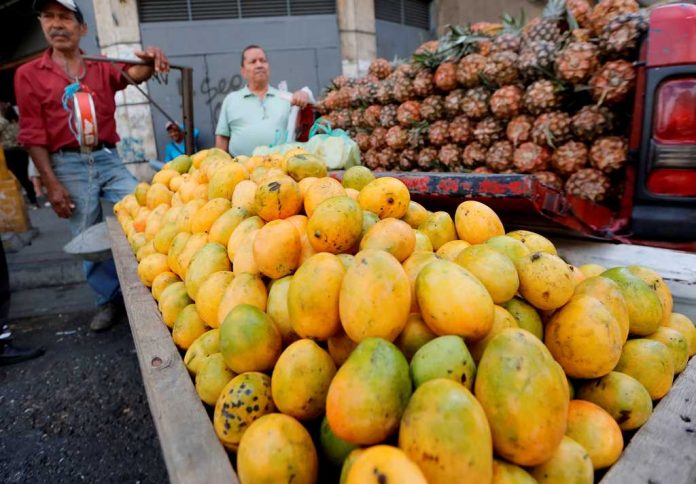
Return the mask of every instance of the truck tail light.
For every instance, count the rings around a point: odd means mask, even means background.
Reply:
[[[672,196],[696,197],[696,78],[679,78],[667,80],[659,86],[656,93],[652,139],[650,149],[651,168],[646,181],[647,189],[656,194]]]

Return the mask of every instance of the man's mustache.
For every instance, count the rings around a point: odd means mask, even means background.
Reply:
[[[63,29],[53,29],[49,31],[49,36],[52,38],[56,37],[60,37],[69,38],[70,36],[69,32]]]

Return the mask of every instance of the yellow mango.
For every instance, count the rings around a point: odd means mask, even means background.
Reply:
[[[467,200],[459,205],[455,214],[455,222],[458,238],[466,241],[472,244],[480,244],[492,237],[497,236],[504,235],[505,231],[502,223],[496,213],[488,206],[480,202],[472,200]]]
[[[396,178],[390,177],[380,177],[370,182],[361,189],[358,198],[358,202],[364,210],[368,210],[378,215],[380,219],[391,217],[396,218],[401,218],[407,213],[410,200],[410,194],[405,184]]]
[[[602,469],[610,466],[616,462],[620,456],[623,449],[623,436],[617,422],[604,410],[593,403],[581,400],[572,400],[569,405],[568,412],[568,425],[566,434],[584,448],[589,455],[595,470]]]
[[[227,287],[234,278],[234,273],[228,270],[221,271],[212,273],[199,287],[199,296],[196,300],[196,307],[200,316],[205,323],[212,328],[218,328],[221,322],[218,318],[218,311],[222,298]]]
[[[456,240],[456,232],[454,222],[448,213],[443,211],[437,211],[429,214],[417,229],[426,234],[430,239],[434,250],[438,251],[442,246],[448,242]]]
[[[534,252],[527,256],[518,258],[515,263],[520,282],[519,290],[522,296],[531,304],[538,309],[547,310],[557,309],[567,303],[573,294],[575,286],[570,268],[564,261],[557,256],[544,252]]]
[[[218,308],[218,320],[221,324],[229,312],[235,307],[240,304],[250,304],[255,306],[265,312],[267,301],[267,290],[260,276],[248,273],[238,273],[232,280],[225,290]]]

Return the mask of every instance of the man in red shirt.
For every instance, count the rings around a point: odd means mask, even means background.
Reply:
[[[114,66],[110,63],[86,61],[78,44],[87,31],[82,13],[73,0],[38,0],[33,3],[49,47],[41,57],[20,67],[15,76],[15,89],[20,115],[19,142],[27,148],[47,191],[48,200],[59,217],[69,219],[72,232],[76,235],[102,220],[100,197],[114,202],[132,192],[137,182],[119,159],[114,144],[119,141],[115,121],[115,92],[128,86],[123,70],[136,82],[146,81],[156,72],[169,71],[168,59],[159,48],[152,47],[134,53],[140,59],[151,61],[149,65]],[[98,310],[90,326],[94,330],[105,330],[116,321],[122,308],[120,290],[113,260],[98,263],[84,262],[87,281],[97,294]],[[89,150],[82,150],[70,124],[72,120],[62,101],[66,87],[78,81],[93,97],[99,138],[97,146]]]

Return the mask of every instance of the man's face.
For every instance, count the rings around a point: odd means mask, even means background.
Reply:
[[[244,64],[241,70],[242,77],[249,83],[263,86],[268,85],[270,72],[268,61],[263,50],[259,48],[254,48],[246,51],[244,55]]]
[[[178,127],[174,126],[171,126],[167,131],[168,135],[173,141],[178,142],[183,138],[183,134]]]
[[[39,16],[42,29],[47,41],[52,48],[62,51],[69,51],[74,50],[79,47],[80,40],[87,32],[87,25],[79,23],[74,13],[56,2],[49,2],[42,10]]]

